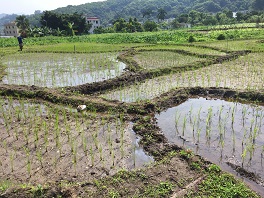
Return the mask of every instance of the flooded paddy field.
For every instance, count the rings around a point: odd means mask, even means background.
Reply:
[[[199,55],[213,55],[222,56],[228,54],[222,50],[223,51],[213,49],[208,46],[208,48],[204,47],[201,47],[189,45],[182,46],[184,45],[157,45],[155,46],[148,46],[135,48],[139,51],[151,51],[156,50],[160,51],[165,50],[163,51],[169,50],[173,51],[173,50],[177,51],[175,50],[181,51],[182,49],[182,53],[184,51],[188,53],[191,53]]]
[[[180,67],[187,64],[191,64],[195,62],[205,60],[205,58],[201,58],[193,56],[184,55],[173,52],[168,52],[170,51],[165,52],[159,51],[143,51],[145,52],[141,52],[134,57],[137,63],[142,67],[147,70],[161,68],[176,67]]]
[[[12,55],[12,58],[8,56],[4,57],[3,63],[7,68],[6,73],[1,82],[5,84],[28,85],[32,85],[44,87],[58,87],[73,86],[106,80],[113,78],[122,74],[127,65],[117,60],[117,54],[113,53],[84,54],[74,54],[68,53],[64,54],[60,53],[25,53],[23,54]]]
[[[178,47],[185,53],[174,53],[175,45],[156,44],[137,45],[126,52],[84,53],[69,53],[61,43],[56,50],[63,49],[68,53],[23,53],[17,52],[11,56],[7,54],[0,58],[5,70],[0,86],[0,155],[2,160],[0,166],[0,187],[9,186],[0,191],[0,196],[18,195],[21,190],[24,196],[28,191],[18,188],[13,191],[8,182],[13,183],[32,184],[35,191],[43,193],[49,197],[49,193],[66,197],[112,197],[116,195],[120,197],[150,197],[155,194],[164,197],[184,195],[201,192],[200,186],[207,182],[210,174],[217,175],[219,179],[226,176],[215,163],[232,173],[230,167],[242,168],[247,173],[253,173],[258,180],[247,179],[256,184],[254,190],[264,195],[263,185],[259,181],[263,180],[262,167],[264,110],[262,105],[253,105],[263,100],[263,53],[246,51],[242,53],[230,52],[222,46],[201,46],[197,43]],[[230,189],[242,184],[229,175]],[[233,100],[237,97],[249,103],[228,102],[221,99]],[[243,195],[254,198],[258,196],[245,190]],[[77,111],[77,106],[86,104],[84,111]],[[198,96],[210,98],[215,97],[219,99],[207,100]],[[120,54],[127,57],[121,58]]]
[[[152,99],[164,93],[176,88],[183,87],[194,87],[198,86],[203,87],[225,87],[237,89],[255,90],[259,90],[263,89],[264,85],[264,80],[263,53],[253,53],[240,57],[235,60],[226,62],[219,64],[215,64],[204,67],[196,70],[184,71],[145,80],[144,82],[138,82],[133,85],[129,86],[120,87],[116,90],[110,91],[107,93],[100,95],[104,98],[112,100],[117,100],[125,102],[136,102],[136,101]]]
[[[264,150],[263,146],[264,142],[264,106],[249,104],[244,104],[236,102],[228,102],[220,99],[208,100],[205,98],[193,98],[175,107],[167,109],[167,110],[155,115],[159,127],[170,142],[191,149],[196,153],[225,168],[225,170],[228,165],[241,167],[249,172],[253,172],[264,180],[263,167],[263,158]]]

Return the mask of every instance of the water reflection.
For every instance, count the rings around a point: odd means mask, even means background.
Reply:
[[[132,158],[134,159],[129,159],[129,161],[133,161],[133,167],[135,168],[139,168],[151,163],[154,162],[154,158],[151,156],[147,155],[143,149],[139,144],[140,139],[133,130],[132,127],[132,123],[131,125],[131,137],[133,142],[132,144],[134,148],[133,149],[133,154]]]
[[[8,74],[2,78],[2,82],[5,84],[32,85],[40,86],[45,87],[55,87],[74,86],[83,84],[88,83],[97,82],[113,78],[122,74],[126,66],[125,64],[116,60],[116,56],[104,54],[102,57],[88,57],[82,54],[58,54],[54,55],[46,54],[31,54],[24,57],[19,58],[3,62],[8,68],[4,71]],[[33,56],[38,56],[38,60],[36,57]]]
[[[177,107],[171,108],[161,113],[156,115],[158,125],[170,142],[192,149],[197,153],[215,163],[222,165],[226,165],[226,163],[233,164],[244,168],[259,175],[264,179],[264,176],[262,159],[264,150],[264,107],[255,105],[244,104],[219,100],[207,100],[203,97],[198,99],[190,99]]]

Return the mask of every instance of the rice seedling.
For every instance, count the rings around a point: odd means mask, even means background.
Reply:
[[[49,53],[43,54],[37,53],[33,56],[30,54],[14,55],[11,60],[9,56],[6,56],[3,62],[7,67],[7,71],[6,69],[7,76],[4,76],[3,81],[6,84],[22,84],[42,86],[53,87],[73,86],[86,83],[102,81],[106,79],[114,78],[122,73],[126,66],[121,62],[116,62],[117,53],[89,54],[68,54],[66,58],[61,54],[55,54]]]
[[[238,59],[226,62],[220,64],[216,64],[208,66],[195,70],[186,71],[153,78],[149,79],[144,82],[128,86],[123,87],[119,87],[119,89],[101,95],[101,97],[108,99],[115,100],[119,100],[123,102],[135,102],[141,100],[151,99],[160,95],[163,93],[170,91],[170,89],[181,87],[192,87],[196,86],[207,87],[227,87],[237,89],[259,90],[263,88],[263,83],[264,70],[262,66],[262,59],[263,53],[253,53],[240,57]],[[251,60],[255,60],[253,65],[251,64]],[[188,80],[188,76],[193,78]],[[193,77],[195,75],[196,82]]]
[[[113,169],[117,171],[121,168],[128,167],[127,163],[133,164],[132,153],[128,151],[133,149],[132,148],[129,132],[132,128],[128,122],[124,120],[124,112],[117,115],[110,111],[107,115],[101,115],[94,110],[93,112],[77,112],[59,107],[41,105],[37,105],[28,100],[22,102],[23,99],[13,99],[14,106],[6,105],[1,106],[4,110],[1,114],[0,120],[4,121],[2,114],[11,117],[10,124],[10,134],[15,137],[4,139],[7,135],[0,137],[2,141],[1,147],[3,151],[6,151],[10,170],[12,169],[12,164],[16,167],[11,173],[11,177],[15,177],[19,170],[27,172],[30,180],[37,181],[39,175],[46,175],[43,172],[51,167],[53,171],[47,174],[46,179],[57,178],[56,173],[67,167],[67,174],[74,176],[81,174],[89,174],[78,168],[91,163],[93,169],[100,169],[101,166],[107,169]],[[22,153],[18,151],[14,159],[12,158],[13,148],[9,148],[14,143],[19,150],[24,147],[25,166],[17,165],[22,157]],[[1,99],[1,103],[8,104],[8,99]],[[20,121],[17,120],[18,107],[20,110]],[[5,173],[0,173],[1,177],[6,177]],[[126,161],[130,157],[132,161]],[[10,144],[11,138],[14,142]]]
[[[43,168],[43,158],[41,149],[38,149],[36,152],[37,158],[41,165],[41,168]]]
[[[94,156],[95,158],[92,146],[90,146],[90,152],[89,152],[91,159],[91,166],[94,166]]]
[[[14,172],[14,163],[15,153],[11,153],[10,156],[10,162],[11,172]]]
[[[161,114],[156,116],[159,126],[169,141],[184,146],[186,145],[191,146],[188,142],[192,139],[195,144],[191,147],[200,154],[215,160],[219,163],[223,160],[223,156],[227,156],[231,158],[235,156],[245,164],[247,164],[247,169],[256,171],[264,177],[264,176],[260,170],[261,164],[261,160],[258,156],[262,155],[263,151],[262,147],[263,137],[259,129],[260,125],[260,118],[264,110],[263,106],[242,104],[237,102],[229,102],[218,100],[207,100],[203,98],[197,99],[190,99],[186,102],[176,107],[167,110]],[[184,137],[185,141],[182,141],[181,137],[173,135],[177,127],[175,124],[175,116],[170,115],[176,114],[181,113],[181,117],[179,121],[181,129],[186,128],[184,132]],[[188,116],[192,116],[191,121],[186,122],[185,119]],[[176,127],[172,130],[168,127],[167,126],[173,125]],[[166,125],[163,124],[163,119],[166,119]],[[240,116],[244,114],[244,118]]]
[[[145,52],[141,52],[135,56],[135,61],[136,59],[139,64],[139,65],[147,70],[161,68],[179,67],[185,64],[188,64],[203,60],[203,58],[200,58],[193,56],[184,55],[173,52],[168,52],[170,51],[165,52],[159,51],[143,51]]]

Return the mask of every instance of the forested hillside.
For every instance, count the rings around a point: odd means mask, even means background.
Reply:
[[[63,8],[59,8],[54,11],[61,13],[73,13],[75,12],[87,14],[87,15],[100,17],[104,24],[106,24],[117,18],[121,17],[127,19],[130,17],[137,17],[138,19],[149,18],[156,18],[159,8],[164,9],[167,13],[166,18],[175,17],[183,13],[187,13],[192,10],[195,10],[201,12],[218,12],[223,10],[228,9],[232,11],[242,11],[247,10],[252,7],[254,0],[210,0],[206,1],[202,0],[162,0],[164,1],[156,0],[109,0],[102,2],[97,2],[89,3],[77,6],[68,6]]]
[[[103,25],[106,26],[109,24],[111,24],[119,18],[123,18],[127,21],[131,16],[132,18],[136,17],[140,22],[148,20],[157,20],[157,16],[160,9],[165,10],[165,18],[174,18],[178,17],[183,14],[189,14],[193,10],[197,11],[201,13],[215,13],[228,10],[233,12],[240,11],[264,10],[264,0],[196,0],[129,0],[107,0],[102,2],[98,2],[88,3],[76,6],[70,6],[59,8],[53,11],[62,14],[72,14],[76,12],[80,14],[84,14],[88,16],[95,16],[100,18]],[[41,14],[37,14],[35,15],[30,15],[28,18],[31,26],[40,26],[40,20]],[[0,19],[0,26],[7,22],[15,20],[16,15],[8,15]]]

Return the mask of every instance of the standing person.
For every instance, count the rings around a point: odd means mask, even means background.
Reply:
[[[23,40],[22,36],[19,36],[17,37],[20,49],[22,52],[23,46]]]

